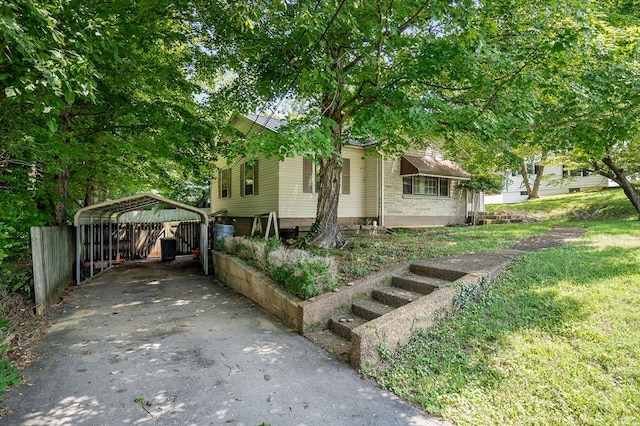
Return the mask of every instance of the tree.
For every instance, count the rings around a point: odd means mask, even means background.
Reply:
[[[526,112],[530,119],[515,126],[510,132],[519,138],[526,137],[557,155],[568,156],[574,163],[611,179],[621,186],[629,200],[640,214],[640,196],[635,181],[640,171],[640,152],[638,134],[640,127],[640,100],[637,95],[640,91],[640,45],[638,41],[640,12],[633,1],[593,3],[585,15],[587,19],[582,21],[583,29],[572,41],[571,46],[563,52],[565,58],[561,67],[556,65],[543,79],[540,75],[531,77],[538,78],[534,98]]]
[[[201,90],[191,71],[194,58],[198,55],[197,33],[190,1],[159,2],[152,0],[85,2],[78,0],[17,0],[0,4],[0,83],[0,252],[12,244],[11,253],[24,253],[28,244],[28,228],[33,225],[66,224],[75,210],[88,204],[144,190],[177,193],[208,176],[217,130],[215,110],[204,108],[195,97]]]
[[[190,22],[189,2],[114,1],[88,4],[73,0],[45,1],[21,0],[3,7],[3,61],[0,65],[0,74],[8,84],[0,98],[4,129],[0,136],[3,140],[2,163],[4,168],[12,167],[13,173],[22,170],[23,183],[27,181],[32,167],[38,170],[33,182],[42,196],[38,203],[40,208],[49,210],[52,224],[66,224],[69,206],[74,209],[108,195],[110,190],[116,195],[142,189],[176,188],[176,181],[186,184],[190,177],[201,180],[213,155],[212,142],[215,138],[216,127],[203,107],[193,97],[201,90],[189,77],[189,68],[196,50],[195,31]],[[18,191],[18,179],[7,190]]]
[[[399,153],[411,145],[427,145],[435,135],[452,135],[461,130],[469,131],[481,123],[489,134],[499,112],[492,109],[503,94],[514,93],[521,72],[544,57],[551,33],[561,31],[557,16],[574,3],[527,2],[515,4],[507,1],[486,5],[473,1],[397,1],[383,0],[359,2],[345,6],[346,1],[318,1],[304,0],[287,2],[264,0],[225,6],[223,13],[204,15],[201,20],[209,29],[209,38],[204,42],[212,58],[205,64],[220,77],[211,95],[212,102],[233,100],[249,110],[275,104],[288,94],[308,105],[307,115],[279,133],[276,144],[265,141],[239,145],[229,155],[302,155],[316,160],[320,166],[320,184],[316,220],[320,232],[312,242],[321,247],[340,247],[344,241],[337,223],[342,147],[348,141],[375,140],[379,151]]]

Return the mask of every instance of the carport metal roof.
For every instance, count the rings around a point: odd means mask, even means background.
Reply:
[[[76,229],[76,276],[80,282],[80,270],[83,242],[82,227],[89,226],[90,234],[88,244],[92,245],[89,251],[90,277],[94,275],[94,251],[93,225],[102,224],[109,224],[110,234],[112,225],[127,221],[121,220],[124,213],[138,211],[151,210],[161,205],[171,208],[180,209],[193,214],[191,219],[199,218],[201,230],[200,237],[200,261],[205,273],[208,274],[208,217],[207,213],[197,208],[150,193],[142,193],[135,195],[105,202],[82,208],[74,215],[74,225]],[[101,255],[99,261],[101,271],[105,269],[104,248],[104,242],[100,238],[100,249]],[[113,248],[111,239],[109,239],[108,248],[110,254]],[[116,247],[116,253],[120,244],[119,232]],[[109,265],[106,269],[112,267],[110,260],[106,261]]]
[[[74,226],[87,225],[100,218],[106,223],[115,223],[119,215],[128,212],[146,210],[150,210],[161,205],[184,210],[193,213],[195,218],[199,218],[202,224],[208,225],[208,217],[206,213],[199,209],[179,202],[168,199],[152,193],[143,193],[93,205],[79,209],[74,218]]]

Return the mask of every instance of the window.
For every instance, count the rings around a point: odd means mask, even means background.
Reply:
[[[218,180],[219,194],[219,198],[231,198],[231,170],[229,169],[219,170]]]
[[[592,173],[587,169],[568,169],[563,166],[563,172],[562,170],[563,177],[585,177],[590,175]]]
[[[241,196],[254,195],[258,195],[258,161],[255,161],[253,164],[247,163],[242,164],[241,169]]]
[[[303,157],[303,193],[318,193],[320,189],[320,169],[319,165]],[[345,158],[343,161],[341,187],[341,194],[350,194],[350,159]]]
[[[403,179],[403,195],[416,195],[439,196],[445,197],[449,196],[449,179],[429,176],[405,176]]]

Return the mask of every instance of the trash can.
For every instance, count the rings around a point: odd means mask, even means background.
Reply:
[[[176,254],[177,240],[174,238],[161,238],[161,253],[162,261],[172,261],[176,259]]]
[[[234,236],[235,229],[233,225],[216,224],[214,231],[214,250],[220,250],[219,240],[223,238],[229,236]]]

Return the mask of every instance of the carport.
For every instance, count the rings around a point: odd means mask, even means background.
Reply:
[[[205,212],[197,208],[150,193],[142,193],[136,195],[105,202],[80,209],[75,215],[74,220],[76,243],[75,275],[80,283],[81,269],[86,261],[89,265],[89,277],[93,277],[98,262],[100,271],[109,269],[120,260],[119,254],[121,249],[120,232],[116,232],[115,243],[113,236],[114,228],[119,231],[120,227],[133,219],[136,212],[152,211],[170,213],[180,210],[180,217],[192,220],[199,220],[200,226],[199,251],[199,259],[205,274],[208,275],[208,218]],[[165,222],[169,216],[178,217],[173,214],[156,215],[153,221],[159,223]],[[104,228],[108,228],[109,241],[105,242]],[[96,230],[96,225],[100,230],[99,236]]]

